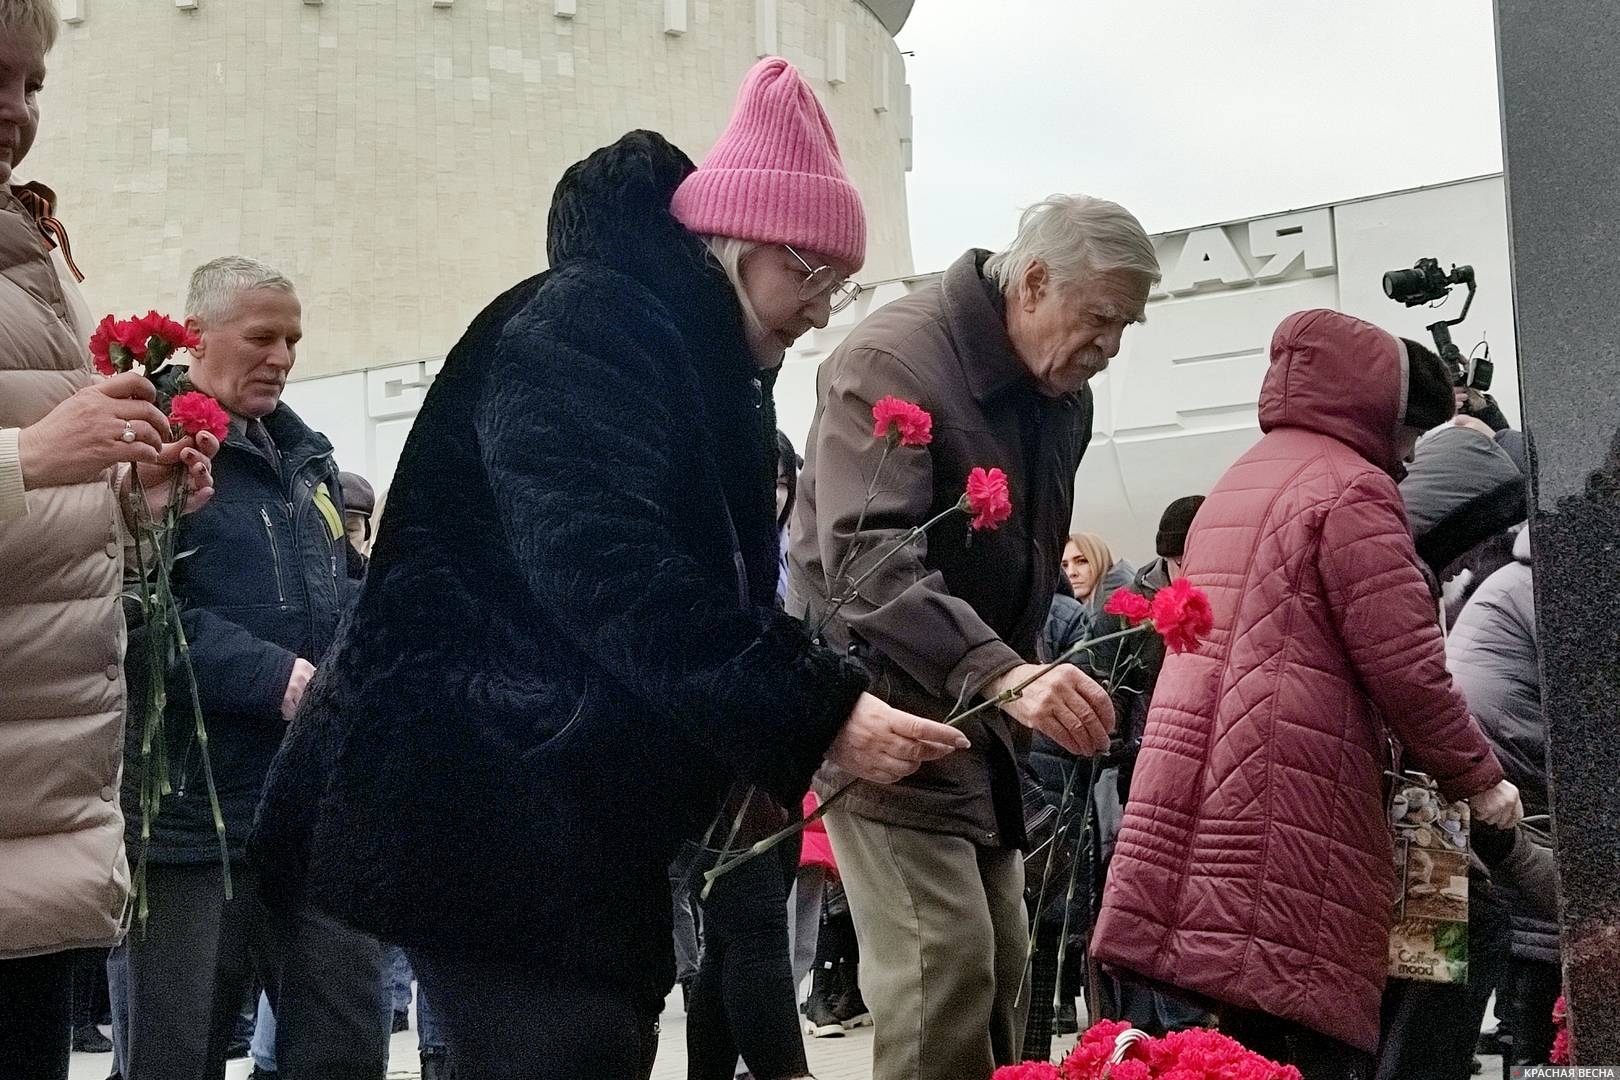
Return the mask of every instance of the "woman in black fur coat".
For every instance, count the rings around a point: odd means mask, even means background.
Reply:
[[[748,75],[732,124],[700,170],[656,133],[634,132],[567,170],[556,191],[547,228],[550,271],[512,287],[476,318],[436,379],[404,449],[367,579],[351,620],[320,667],[272,771],[256,827],[252,856],[270,886],[404,948],[430,985],[460,1078],[645,1076],[663,997],[674,982],[667,869],[682,839],[700,834],[735,780],[795,807],[824,757],[873,780],[893,781],[964,742],[956,731],[892,709],[868,694],[855,664],[809,642],[798,624],[775,610],[774,417],[767,383],[794,336],[826,322],[836,291],[864,257],[864,224],[819,104],[790,65],[767,59]]]

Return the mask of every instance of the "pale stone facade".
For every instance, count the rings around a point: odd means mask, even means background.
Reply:
[[[545,216],[553,187],[566,166],[633,127],[657,129],[698,160],[722,129],[743,74],[759,55],[777,53],[799,65],[826,105],[869,216],[868,281],[911,272],[904,180],[910,149],[910,109],[902,58],[882,21],[856,0],[60,0],[66,26],[52,55],[40,139],[22,172],[54,186],[96,311],[179,310],[190,269],[219,254],[240,253],[263,259],[293,277],[305,304],[305,335],[295,379],[441,358],[479,309],[506,287],[543,267]]]

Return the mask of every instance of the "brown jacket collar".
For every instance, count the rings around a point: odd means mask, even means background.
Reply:
[[[945,271],[942,284],[946,317],[958,358],[962,361],[964,374],[975,398],[982,404],[1009,387],[1031,379],[1028,370],[1016,353],[1007,332],[1003,307],[993,295],[994,286],[983,277],[983,265],[991,253],[983,249],[969,249]]]

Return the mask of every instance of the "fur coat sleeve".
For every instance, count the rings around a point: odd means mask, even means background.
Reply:
[[[704,436],[701,397],[695,391],[680,336],[651,318],[630,324],[599,280],[573,288],[562,280],[538,303],[509,324],[496,352],[476,421],[480,451],[508,543],[535,602],[575,645],[654,709],[676,717],[691,737],[785,804],[796,804],[866,683],[858,667],[809,642],[798,623],[768,606],[772,598],[740,599],[734,539],[727,554],[726,504]]]

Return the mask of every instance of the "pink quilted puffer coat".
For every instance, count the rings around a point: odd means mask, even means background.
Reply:
[[[1215,629],[1199,652],[1169,656],[1158,681],[1094,939],[1094,952],[1102,963],[1226,1003],[1289,1019],[1364,1050],[1376,1050],[1395,882],[1383,797],[1389,734],[1402,743],[1409,763],[1434,775],[1452,800],[1467,797],[1496,785],[1503,772],[1447,674],[1444,645],[1396,485],[1396,438],[1406,399],[1406,353],[1399,340],[1365,321],[1315,309],[1289,316],[1276,331],[1258,408],[1264,437],[1225,474],[1199,512],[1188,541],[1187,574],[1213,601]]]

